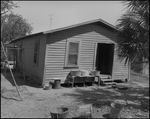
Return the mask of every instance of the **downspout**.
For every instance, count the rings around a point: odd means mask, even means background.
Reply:
[[[13,53],[13,68],[17,67],[16,66],[16,64],[15,59],[16,61],[15,54],[16,56],[15,51],[15,46],[13,45],[14,46]]]

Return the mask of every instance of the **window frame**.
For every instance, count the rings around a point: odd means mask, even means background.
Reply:
[[[33,62],[34,66],[38,66],[39,65],[40,40],[38,40],[34,42]],[[35,59],[34,58],[35,58],[35,54],[36,54],[36,59],[38,60],[36,62],[34,62]],[[39,45],[37,46],[37,52],[35,48],[37,43]],[[36,52],[35,52],[36,51]]]
[[[79,66],[80,57],[80,53],[81,41],[78,40],[72,41],[67,40],[66,47],[66,51],[65,62],[65,66],[63,67],[68,68],[78,68]],[[77,61],[77,65],[69,65],[68,63],[69,57],[70,43],[78,43],[78,50]]]

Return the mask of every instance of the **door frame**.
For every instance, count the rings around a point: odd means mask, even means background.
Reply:
[[[96,67],[97,53],[98,44],[102,42],[98,42],[96,44],[95,42],[95,47],[94,51],[95,49],[94,53],[94,57],[93,70],[96,70],[97,67]],[[113,73],[114,63],[114,59],[115,51],[116,43],[101,43],[104,44],[110,44],[114,45],[114,49],[113,56],[112,61],[113,59],[112,63],[111,74],[110,72],[111,77],[113,77]]]

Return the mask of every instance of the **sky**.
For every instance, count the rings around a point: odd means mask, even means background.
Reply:
[[[35,33],[63,27],[88,21],[97,19],[101,19],[113,25],[116,25],[117,23],[117,19],[119,19],[122,14],[125,13],[124,6],[122,2],[120,1],[20,1],[17,5],[20,7],[18,8],[14,8],[12,12],[17,13],[23,16],[23,18],[27,19],[27,20],[31,25],[32,23],[33,31],[32,33]],[[50,17],[51,15],[51,19],[50,21]],[[17,1],[14,2],[17,3]]]

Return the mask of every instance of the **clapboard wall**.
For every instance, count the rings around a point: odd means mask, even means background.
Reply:
[[[46,42],[47,36],[42,34],[38,34],[40,35],[35,35],[30,37],[26,37],[22,39],[15,42],[14,45],[15,43],[18,47],[22,42],[22,47],[24,50],[24,52],[22,54],[22,61],[20,61],[19,50],[17,52],[17,66],[18,66],[20,71],[22,72],[24,68],[24,73],[29,76],[33,78],[38,81],[38,82],[42,84],[43,82],[44,65],[45,61]],[[38,65],[35,65],[33,61],[34,55],[34,51],[35,43],[38,39],[40,41],[39,52],[39,58]]]
[[[44,74],[44,78],[45,82],[49,82],[52,78],[61,78],[63,83],[64,82],[65,82],[66,77],[71,70],[76,70],[76,68],[69,68],[65,67],[65,60],[67,47],[67,42],[70,41],[80,41],[81,45],[80,43],[79,64],[79,65],[78,69],[89,70],[93,70],[95,63],[95,52],[97,43],[107,43],[116,44],[116,38],[115,34],[103,26],[96,24],[93,23],[93,24],[84,25],[69,29],[55,32],[53,33],[49,33],[47,37],[46,52]],[[114,59],[113,74],[113,78],[128,78],[128,67],[126,66],[124,66],[124,62],[120,62],[117,58],[117,54],[115,53]]]

